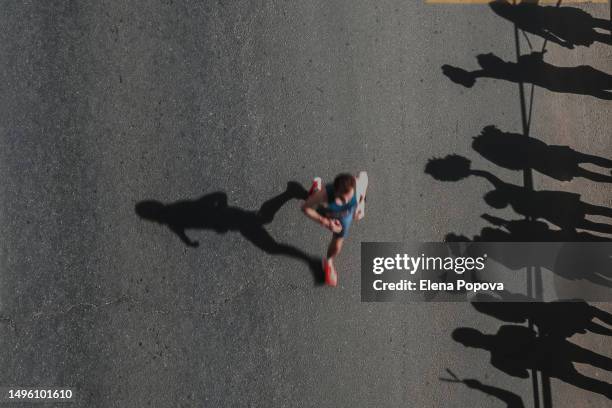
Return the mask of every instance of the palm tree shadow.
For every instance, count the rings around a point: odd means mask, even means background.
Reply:
[[[307,264],[317,285],[324,283],[323,275],[318,258],[308,254],[294,246],[276,241],[264,227],[272,222],[276,213],[291,199],[305,199],[307,195],[306,189],[298,183],[293,181],[288,183],[285,191],[263,203],[258,211],[250,211],[228,205],[227,195],[223,192],[216,192],[208,194],[194,200],[183,200],[167,204],[152,200],[139,201],[135,207],[135,212],[140,218],[166,226],[179,237],[184,244],[190,247],[199,247],[199,242],[192,239],[187,235],[186,230],[198,229],[211,230],[221,234],[231,231],[238,232],[251,243],[266,253],[272,255],[283,256],[299,260]]]

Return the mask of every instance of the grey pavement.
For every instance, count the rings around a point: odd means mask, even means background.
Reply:
[[[509,182],[522,184],[522,173],[497,168],[470,149],[471,139],[491,123],[509,132],[522,132],[518,85],[485,78],[469,89],[448,80],[440,68],[445,64],[476,70],[476,54],[492,52],[506,60],[516,60],[514,27],[484,5],[434,5],[419,1],[103,1],[95,2],[3,2],[0,15],[0,386],[74,387],[79,407],[503,407],[505,403],[480,391],[440,380],[448,368],[462,378],[473,378],[519,395],[527,408],[535,405],[532,381],[511,377],[491,366],[488,352],[466,348],[451,338],[453,329],[466,325],[493,334],[501,323],[466,304],[369,304],[360,302],[359,251],[361,241],[440,241],[449,231],[473,237],[487,224],[479,216],[491,211],[481,199],[489,186],[476,179],[441,184],[423,172],[427,159],[457,152]],[[316,285],[307,263],[266,253],[235,231],[192,230],[186,233],[200,245],[188,248],[169,228],[137,217],[134,206],[145,199],[171,203],[224,191],[229,205],[253,212],[295,180],[307,187],[313,175],[329,180],[338,172],[368,170],[370,185],[366,220],[355,225],[338,263],[340,284],[336,290]],[[535,87],[531,133],[540,140],[611,158],[610,102],[587,96],[556,93]],[[266,228],[274,238],[318,257],[324,253],[329,235],[301,214],[297,199],[286,204]],[[548,43],[546,61],[567,66],[586,64],[611,74],[612,47],[598,43],[570,50]],[[611,186],[582,179],[564,183],[534,174],[534,187],[579,192],[586,201],[612,207]],[[552,379],[552,407],[605,407],[611,400]],[[612,351],[608,337],[586,333],[571,340],[611,357]],[[599,18],[609,18],[609,4],[580,6]],[[596,372],[600,380],[612,382],[610,372]],[[529,34],[534,49],[543,41]],[[530,50],[521,33],[521,51]],[[495,215],[513,218],[509,209]]]

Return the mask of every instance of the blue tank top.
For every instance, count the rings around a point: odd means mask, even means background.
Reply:
[[[353,195],[352,199],[348,203],[340,205],[336,201],[335,193],[334,188],[332,183],[325,185],[327,196],[328,196],[327,207],[325,208],[325,212],[336,217],[342,217],[346,216],[356,208],[358,204],[356,195],[356,191]]]

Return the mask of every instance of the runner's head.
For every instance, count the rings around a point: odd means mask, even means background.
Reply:
[[[352,198],[355,193],[356,185],[356,181],[354,176],[350,174],[346,173],[341,173],[336,176],[333,183],[335,195],[341,200],[345,203],[348,203]]]

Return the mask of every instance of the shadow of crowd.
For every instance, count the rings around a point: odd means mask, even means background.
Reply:
[[[612,335],[612,315],[583,301],[541,303],[535,298],[504,292],[491,303],[490,295],[481,295],[472,304],[476,310],[504,322],[495,333],[484,333],[473,327],[458,327],[452,333],[452,339],[465,346],[489,351],[491,366],[511,376],[526,379],[531,376],[534,387],[534,406],[540,406],[537,377],[538,372],[542,380],[542,406],[552,407],[550,377],[589,391],[600,394],[612,400],[612,385],[602,380],[582,374],[575,368],[574,363],[586,364],[606,371],[612,371],[612,359],[577,345],[568,339],[576,333],[592,333],[603,336]],[[555,66],[545,61],[546,45],[548,41],[569,49],[579,46],[588,47],[595,43],[612,44],[610,20],[595,18],[579,8],[562,6],[560,0],[556,6],[543,6],[534,2],[498,1],[490,2],[490,7],[495,14],[514,23],[518,51],[518,32],[522,31],[529,43],[528,34],[544,39],[543,50],[517,56],[517,62],[505,61],[492,53],[476,56],[480,69],[470,71],[449,65],[442,65],[442,73],[452,81],[470,89],[481,78],[509,81],[523,86],[529,84],[554,92],[586,95],[605,100],[612,100],[612,76],[587,65],[568,67]],[[579,194],[565,191],[537,190],[532,187],[532,181],[523,186],[508,183],[488,171],[472,168],[470,159],[454,154],[429,160],[424,171],[439,181],[457,182],[468,177],[480,178],[492,188],[483,198],[493,210],[509,207],[521,218],[508,220],[487,213],[480,216],[490,224],[472,238],[452,232],[446,235],[446,241],[525,242],[610,242],[612,232],[612,209],[584,201]],[[600,183],[612,183],[612,160],[583,152],[568,146],[549,145],[530,135],[523,108],[523,133],[505,132],[492,125],[487,126],[472,140],[472,148],[485,159],[508,170],[523,171],[526,179],[530,179],[532,171],[566,183],[577,177]],[[544,267],[568,279],[582,279],[607,287],[612,287],[612,267],[608,261],[605,268],[595,271],[573,265],[515,264],[516,259],[495,259],[513,270]],[[495,397],[510,407],[524,407],[525,403],[517,393],[472,378],[460,379],[448,370],[454,378],[440,380],[462,384]],[[606,220],[597,222],[590,220],[590,216],[598,216]],[[600,167],[597,171],[586,169],[585,164]],[[522,91],[520,103],[525,104]]]

